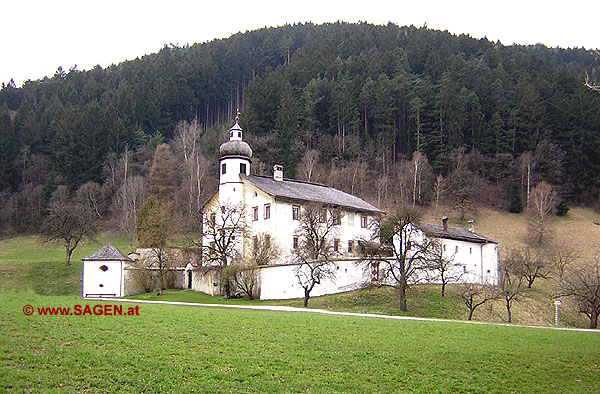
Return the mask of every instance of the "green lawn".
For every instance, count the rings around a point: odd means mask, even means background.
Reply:
[[[48,247],[38,248],[28,237],[19,241],[0,241],[0,353],[0,392],[65,392],[105,393],[112,392],[150,393],[169,392],[440,392],[600,392],[600,332],[579,332],[447,322],[399,321],[313,314],[224,309],[216,307],[171,306],[140,304],[138,316],[57,316],[23,315],[23,306],[73,308],[77,305],[107,304],[80,300],[81,263],[79,259],[97,249],[99,244],[82,246],[71,267],[65,267],[59,248]],[[311,307],[347,311],[398,314],[394,293],[388,289],[367,289],[360,291],[311,299]],[[423,286],[412,289],[409,300],[410,313],[423,316],[448,317],[464,313],[454,298],[440,299],[437,286]],[[167,291],[163,298],[147,293],[139,298],[207,303],[224,302],[221,298],[185,291]],[[232,304],[274,304],[299,306],[300,300],[276,301],[227,300]],[[118,239],[110,241],[125,250]]]
[[[65,262],[65,248],[51,244],[41,244],[38,236],[21,236],[0,241],[0,262]],[[124,253],[126,254],[130,251],[129,242],[126,237],[106,234],[98,236],[95,240],[87,240],[81,243],[74,251],[72,257],[72,262],[81,262],[81,259],[89,255],[107,243],[111,243]]]
[[[600,334],[592,332],[570,332],[519,327],[377,319],[195,307],[140,305],[140,316],[27,316],[22,313],[23,305],[72,307],[77,304],[87,304],[74,296],[42,296],[30,291],[10,291],[0,294],[3,317],[0,321],[0,391],[67,392],[105,393],[110,392],[390,392],[598,392],[600,388],[598,359],[600,355]]]

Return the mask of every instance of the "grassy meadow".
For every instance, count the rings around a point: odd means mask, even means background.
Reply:
[[[600,392],[600,332],[584,332],[488,324],[376,319],[372,318],[188,306],[139,304],[139,316],[39,316],[36,307],[69,307],[108,304],[81,300],[81,259],[109,241],[126,253],[128,243],[123,237],[106,236],[77,248],[70,267],[65,267],[62,248],[39,244],[34,236],[0,240],[0,392],[67,393],[79,392],[92,393],[226,392],[243,393],[268,392],[424,392],[453,393],[458,392],[537,393],[558,392],[591,393]],[[311,299],[309,307],[343,311],[400,315],[393,290],[373,288]],[[438,286],[414,286],[409,293],[409,315],[464,320],[466,310],[451,287],[447,298],[440,298]],[[552,307],[547,303],[548,291],[544,282],[537,283],[517,305],[513,316],[518,323],[552,325]],[[151,293],[137,296],[142,299],[211,303],[301,306],[301,300],[269,301],[226,300],[188,291],[167,291],[163,298]],[[475,319],[503,322],[504,312],[501,304],[491,304],[475,311]],[[585,318],[562,315],[571,326],[585,326]],[[26,316],[23,312],[24,305],[34,306],[34,315]]]
[[[0,294],[2,310],[0,345],[0,392],[77,392],[96,393],[119,392],[240,392],[448,392],[599,392],[600,334],[593,332],[577,332],[546,329],[445,322],[400,321],[366,318],[181,306],[140,305],[139,316],[33,316],[25,316],[22,311],[23,305],[70,307],[79,304],[97,304],[83,301],[75,296],[42,296],[31,290],[11,290]]]

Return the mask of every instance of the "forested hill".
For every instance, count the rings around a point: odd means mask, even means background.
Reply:
[[[597,198],[600,186],[600,96],[582,86],[586,71],[595,73],[595,58],[585,49],[555,49],[542,46],[509,46],[424,28],[337,23],[322,25],[305,24],[258,30],[203,44],[183,47],[166,46],[157,53],[106,68],[97,67],[88,71],[59,69],[53,77],[24,83],[22,87],[4,85],[0,93],[0,185],[3,198],[43,185],[46,198],[59,183],[73,189],[87,181],[106,182],[107,159],[128,149],[151,152],[159,141],[171,142],[178,122],[197,118],[203,130],[201,149],[208,159],[214,159],[220,137],[211,128],[230,123],[239,107],[242,113],[241,124],[256,154],[254,169],[262,171],[275,162],[284,163],[287,175],[329,183],[387,204],[409,196],[421,203],[432,199],[436,175],[446,178],[450,195],[464,181],[450,177],[457,170],[470,172],[486,186],[472,189],[493,191],[480,198],[502,206],[512,183],[524,188],[519,170],[527,160],[532,184],[543,180],[551,184],[565,199],[588,202]],[[409,171],[402,166],[415,157],[415,150],[423,154],[427,170],[423,175],[423,196],[401,185]],[[463,202],[474,199],[474,195],[453,196]]]

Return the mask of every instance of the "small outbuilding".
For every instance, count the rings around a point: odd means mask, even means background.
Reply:
[[[111,244],[106,244],[100,249],[88,256],[82,259],[83,263],[82,274],[82,297],[121,297],[126,295],[125,282],[125,269],[133,261],[128,257],[124,256],[118,249]]]

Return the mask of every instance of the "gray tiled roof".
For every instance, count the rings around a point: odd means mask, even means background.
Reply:
[[[441,226],[430,224],[423,223],[418,225],[418,226],[427,236],[437,238],[442,238],[459,240],[471,242],[482,243],[496,243],[496,242],[488,238],[475,233],[463,228],[449,227],[447,231]]]
[[[242,178],[268,194],[277,198],[310,202],[315,202],[344,207],[356,210],[377,213],[382,213],[384,212],[361,199],[350,194],[328,186],[300,181],[287,179],[280,181],[275,181],[272,177],[258,176],[246,176],[242,175]]]
[[[115,247],[109,243],[90,255],[82,259],[84,261],[130,261],[132,260],[125,256]]]

